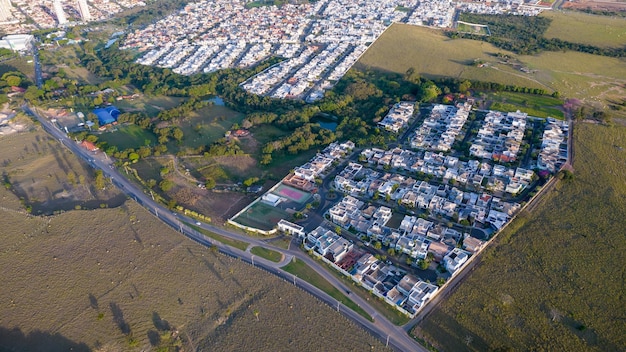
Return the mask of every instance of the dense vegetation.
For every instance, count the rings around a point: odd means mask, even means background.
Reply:
[[[626,346],[626,323],[623,318],[626,238],[624,231],[626,208],[624,201],[626,170],[616,161],[626,158],[626,128],[578,122],[575,129],[575,146],[574,173],[565,172],[561,175],[562,179],[537,208],[515,220],[499,237],[497,246],[486,250],[481,264],[463,284],[424,322],[414,332],[444,350],[526,350],[617,351]]]
[[[626,46],[619,48],[603,48],[588,44],[575,43],[555,38],[549,39],[543,36],[552,21],[548,18],[539,16],[533,17],[509,15],[488,15],[461,13],[460,20],[468,22],[488,25],[492,36],[484,36],[451,31],[446,33],[453,38],[465,38],[486,41],[500,48],[520,54],[534,54],[544,51],[553,51],[570,50],[604,56],[617,57],[626,57]]]

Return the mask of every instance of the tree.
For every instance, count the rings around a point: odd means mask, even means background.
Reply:
[[[394,248],[389,248],[388,251],[387,251],[390,256],[395,256],[396,252]]]
[[[136,152],[131,152],[130,154],[129,152],[128,158],[130,162],[135,163],[139,160],[139,154],[135,153]]]
[[[216,181],[212,178],[207,178],[205,182],[205,185],[206,189],[213,189],[216,185]]]
[[[172,129],[172,136],[176,141],[180,143],[183,138],[184,134],[182,130],[180,128],[176,127]]]
[[[29,86],[26,90],[24,94],[24,98],[29,101],[34,101],[38,99],[44,95],[44,91],[39,89],[35,86]]]
[[[374,244],[374,248],[378,250],[380,250],[382,247],[382,243],[380,241],[376,241]]]
[[[102,170],[96,170],[95,173],[95,181],[94,179],[96,189],[100,189],[98,190],[104,189],[105,185],[105,179]]]
[[[165,192],[166,192],[172,189],[174,185],[174,182],[170,181],[172,180],[162,180],[159,184],[160,189]]]
[[[340,226],[336,226],[334,230],[336,234],[340,235],[341,233],[341,228]]]
[[[21,84],[22,80],[21,78],[17,76],[11,75],[12,76],[7,76],[5,79],[6,81],[9,86],[18,86]]]
[[[427,260],[420,259],[418,262],[418,268],[422,270],[427,270],[430,264]]]

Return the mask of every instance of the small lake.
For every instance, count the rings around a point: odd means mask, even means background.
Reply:
[[[221,106],[225,106],[225,103],[221,97],[217,96],[214,97],[206,100],[204,101],[206,102],[210,102],[216,105]]]
[[[317,123],[323,128],[335,132],[338,125],[338,124],[335,120],[328,118],[317,116],[311,119],[312,124],[313,123]]]

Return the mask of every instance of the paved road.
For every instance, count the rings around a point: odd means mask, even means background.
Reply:
[[[153,201],[152,197],[146,194],[136,185],[121,175],[113,165],[113,161],[102,153],[89,152],[67,137],[64,132],[59,129],[28,106],[23,106],[24,111],[36,117],[41,123],[44,129],[76,155],[87,161],[94,168],[102,170],[104,175],[111,180],[113,184],[168,225],[200,244],[217,247],[221,253],[241,260],[262,269],[296,285],[333,307],[360,325],[366,330],[396,350],[401,351],[427,351],[424,347],[419,344],[404,331],[402,327],[396,326],[382,316],[357,294],[348,296],[376,320],[372,323],[352,310],[344,306],[332,297],[308,283],[279,268],[295,258],[304,262],[342,292],[350,292],[350,288],[331,274],[317,262],[301,251],[298,246],[292,246],[287,250],[274,246],[266,241],[233,232],[207,224],[201,224],[202,228],[230,238],[247,242],[252,246],[261,246],[282,253],[284,257],[279,264],[253,255],[249,252],[230,247],[216,241],[196,231],[184,223],[196,223],[194,219],[181,215],[176,215],[168,209]]]

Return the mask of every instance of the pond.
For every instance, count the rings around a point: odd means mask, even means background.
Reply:
[[[205,102],[210,102],[216,105],[221,106],[225,106],[225,104],[222,98],[218,96],[215,96],[215,97],[205,100]]]
[[[313,117],[311,120],[312,123],[317,123],[323,128],[335,132],[338,125],[338,123],[334,119],[326,117],[323,117],[318,115],[318,116]]]

